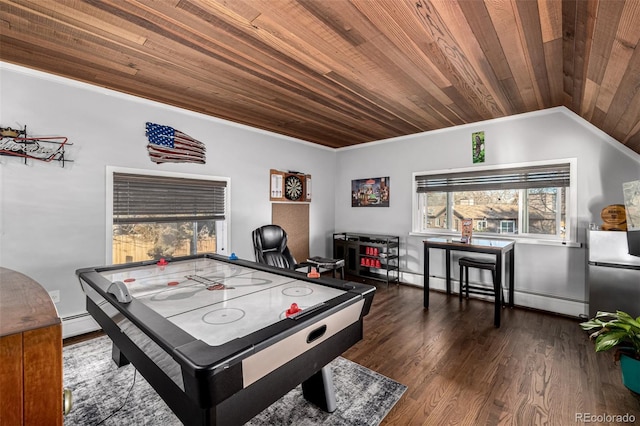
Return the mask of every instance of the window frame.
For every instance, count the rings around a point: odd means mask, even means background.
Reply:
[[[551,235],[535,234],[508,234],[474,231],[474,235],[490,238],[515,240],[524,242],[558,244],[574,246],[579,246],[577,239],[578,216],[577,211],[577,158],[564,158],[551,160],[516,163],[438,170],[416,172],[412,173],[413,200],[412,205],[412,230],[411,235],[427,236],[432,235],[455,236],[459,235],[458,231],[450,229],[432,228],[426,228],[427,223],[422,224],[423,216],[420,212],[424,210],[426,202],[420,194],[416,180],[416,176],[436,175],[487,171],[487,172],[513,168],[522,168],[544,166],[554,166],[564,164],[569,164],[569,185],[566,189],[565,233],[564,237]],[[452,219],[453,209],[449,208],[453,192],[447,192],[447,218]],[[519,220],[522,220],[522,205],[519,205]],[[562,197],[557,197],[559,203]],[[520,191],[527,191],[526,188]],[[448,223],[453,223],[450,219]]]
[[[500,231],[499,234],[513,234],[516,230],[516,221],[514,220],[500,220],[500,224],[499,227]],[[505,227],[512,229],[511,230],[503,231],[504,225],[509,225]]]
[[[230,226],[231,219],[230,218],[230,178],[226,177],[174,172],[129,168],[113,166],[106,166],[106,239],[105,244],[106,260],[106,264],[112,264],[113,260],[113,243],[114,211],[113,207],[114,199],[114,175],[117,173],[151,176],[175,178],[193,179],[198,180],[221,181],[226,183],[225,209],[225,219],[216,221],[216,253],[226,255],[231,253],[229,244]]]

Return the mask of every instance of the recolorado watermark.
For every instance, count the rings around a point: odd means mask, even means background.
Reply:
[[[635,423],[637,417],[633,414],[626,413],[624,414],[604,414],[582,413],[575,413],[575,421],[583,423]]]

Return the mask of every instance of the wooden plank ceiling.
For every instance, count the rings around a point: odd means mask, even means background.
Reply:
[[[71,78],[327,146],[340,147],[564,105],[633,150],[640,153],[640,0],[601,0],[463,0],[14,0],[0,0],[1,60]]]

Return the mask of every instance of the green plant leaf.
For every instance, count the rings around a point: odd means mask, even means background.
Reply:
[[[618,345],[626,339],[627,333],[623,330],[615,330],[607,333],[601,333],[596,339],[595,344],[595,348],[596,352],[606,351]]]
[[[606,317],[615,318],[618,316],[614,313],[607,312],[601,311],[597,311],[597,312],[594,318],[601,318]]]
[[[594,318],[579,324],[583,329],[591,332],[590,338],[595,340],[595,349],[597,352],[604,351],[617,347],[618,350],[624,350],[625,352],[632,353],[634,357],[640,359],[640,317],[634,318],[625,312],[619,310],[614,313],[601,311],[597,312]]]
[[[640,332],[640,322],[636,319],[635,319],[628,314],[622,311],[617,311],[617,316],[620,321],[634,328],[639,332]]]
[[[580,326],[585,330],[591,330],[595,328],[602,328],[604,324],[605,323],[600,320],[595,318],[585,322],[581,323]]]

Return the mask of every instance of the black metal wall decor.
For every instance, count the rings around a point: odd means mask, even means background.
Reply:
[[[66,162],[73,161],[65,158],[65,148],[71,145],[66,137],[57,136],[55,137],[27,137],[26,125],[23,130],[18,130],[7,127],[0,127],[0,155],[20,157],[24,159],[25,165],[29,159],[46,162],[57,161],[61,162],[62,168]]]

